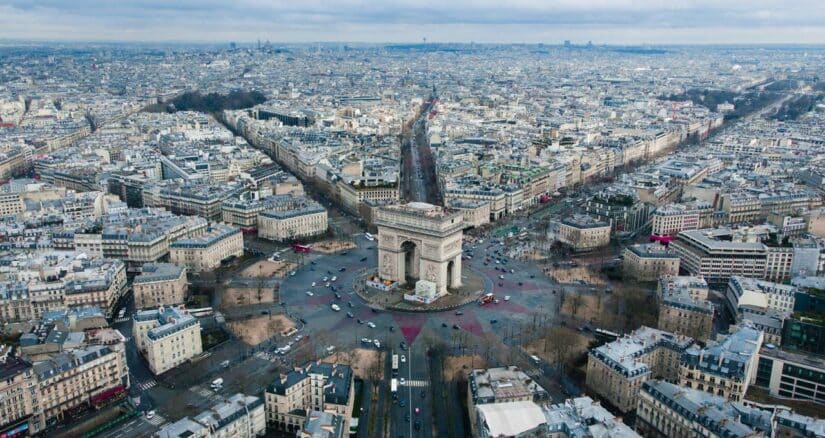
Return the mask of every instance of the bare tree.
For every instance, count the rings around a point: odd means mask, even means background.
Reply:
[[[548,354],[557,365],[560,372],[564,370],[568,361],[572,356],[575,351],[577,337],[575,332],[568,328],[556,326],[547,329],[544,334],[544,343],[543,347],[544,353]]]
[[[579,311],[581,307],[586,307],[586,304],[583,298],[579,292],[575,292],[570,298],[569,304],[571,310],[572,316],[577,316]]]

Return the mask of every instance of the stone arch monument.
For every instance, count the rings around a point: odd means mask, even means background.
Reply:
[[[383,280],[395,281],[404,284],[425,280],[434,284],[437,295],[447,294],[448,288],[457,288],[461,286],[461,275],[463,227],[463,217],[460,212],[421,202],[380,207],[377,211],[374,221],[378,228],[378,245],[379,277]]]

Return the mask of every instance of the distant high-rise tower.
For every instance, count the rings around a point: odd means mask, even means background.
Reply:
[[[564,44],[563,42],[564,47],[568,48],[571,47],[571,41],[569,40],[564,40]]]

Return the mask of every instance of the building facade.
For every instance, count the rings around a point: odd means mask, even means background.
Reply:
[[[170,245],[170,259],[172,263],[185,267],[196,272],[211,270],[220,266],[221,262],[233,256],[238,257],[242,256],[244,250],[242,233],[238,227],[219,224],[213,224],[204,234],[194,237],[177,240]]]
[[[136,345],[147,361],[150,369],[156,375],[161,374],[203,353],[199,321],[188,313],[182,306],[162,306],[153,310],[145,310],[136,312],[133,318],[133,332]]]
[[[139,310],[152,307],[180,304],[185,302],[188,286],[186,268],[168,263],[148,263],[143,265],[141,273],[133,279],[133,289],[135,305]]]

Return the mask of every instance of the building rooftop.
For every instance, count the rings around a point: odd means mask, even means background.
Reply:
[[[155,282],[177,280],[185,272],[185,268],[171,263],[145,263],[142,267],[141,273],[133,279],[133,283],[138,284]]]
[[[604,362],[617,371],[628,377],[639,376],[650,372],[649,365],[637,359],[659,347],[664,347],[679,351],[683,351],[694,342],[691,338],[644,326],[639,329],[614,341],[590,350],[592,356]]]
[[[673,259],[677,259],[680,257],[673,250],[662,244],[654,242],[655,243],[648,243],[629,245],[626,249],[631,252],[642,258],[654,258]]]
[[[745,321],[732,333],[724,337],[721,341],[703,348],[696,346],[687,349],[682,356],[682,361],[708,373],[730,378],[745,378],[747,365],[762,346],[762,332],[753,327],[752,323]]]
[[[475,406],[482,418],[486,427],[489,432],[488,435],[493,437],[506,436],[518,436],[525,432],[530,431],[546,423],[545,415],[541,407],[532,401],[514,401],[516,402],[483,404]]]

